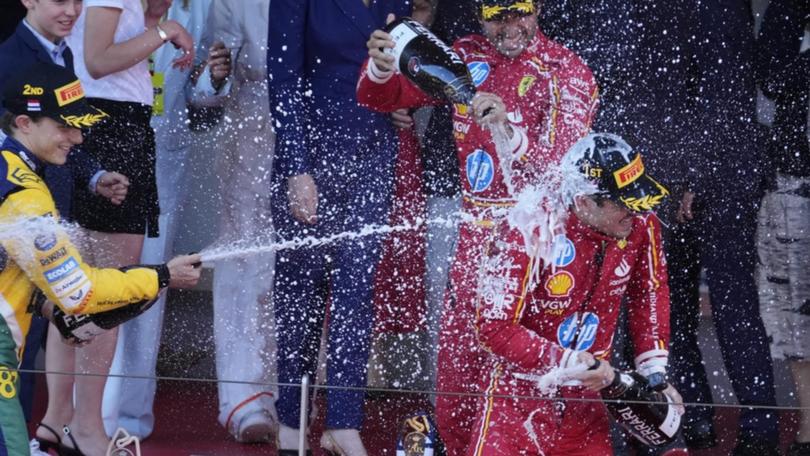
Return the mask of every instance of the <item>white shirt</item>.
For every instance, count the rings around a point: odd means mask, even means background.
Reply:
[[[124,42],[136,37],[145,31],[144,11],[140,0],[85,0],[82,13],[74,27],[73,32],[67,39],[74,56],[75,71],[82,83],[86,96],[118,101],[135,102],[151,106],[153,102],[153,91],[148,63],[146,59],[127,69],[98,79],[93,79],[87,71],[84,56],[84,42],[86,11],[95,7],[109,7],[122,10],[114,37],[114,43]]]

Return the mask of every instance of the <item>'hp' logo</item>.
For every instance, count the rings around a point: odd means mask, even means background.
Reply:
[[[480,62],[472,62],[468,64],[468,68],[472,77],[473,83],[477,87],[484,83],[488,76],[490,71],[490,67],[488,63],[478,61]]]
[[[599,319],[597,315],[589,312],[584,312],[580,323],[579,314],[578,312],[570,316],[559,325],[557,333],[559,344],[564,348],[572,348],[576,350],[587,350],[592,346],[595,340],[599,323]]]
[[[468,182],[472,192],[480,192],[488,188],[492,182],[494,177],[494,163],[492,158],[485,150],[478,149],[466,158],[466,170]]]

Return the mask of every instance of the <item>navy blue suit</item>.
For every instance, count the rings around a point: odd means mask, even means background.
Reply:
[[[686,402],[709,403],[712,397],[697,341],[699,305],[698,286],[701,266],[705,268],[712,310],[712,316],[725,366],[737,400],[744,405],[775,406],[774,378],[768,340],[759,311],[759,298],[756,286],[756,223],[764,175],[762,130],[756,120],[756,88],[754,66],[753,18],[750,3],[740,0],[726,0],[717,2],[686,2],[693,13],[684,19],[684,24],[695,27],[688,33],[696,38],[689,43],[695,84],[695,106],[692,127],[684,132],[683,141],[692,141],[700,152],[691,163],[692,177],[689,183],[695,192],[694,221],[674,225],[667,247],[670,278],[672,331],[670,361],[675,384]],[[777,415],[774,411],[743,409],[739,423],[741,438],[766,440],[774,444],[778,437]],[[714,411],[708,408],[687,408],[687,422],[711,418]]]
[[[69,156],[67,164],[62,166],[50,165],[45,168],[45,181],[52,194],[58,211],[63,220],[71,221],[70,213],[74,183],[87,186],[91,178],[100,168],[97,162],[80,150],[74,149]],[[54,63],[48,52],[28,28],[21,21],[12,35],[0,45],[0,81],[6,81],[12,74],[38,62]],[[21,369],[33,369],[38,349],[46,334],[47,322],[44,318],[34,318],[26,340],[26,349],[21,365]],[[22,373],[21,378],[21,388],[20,397],[26,419],[30,421],[34,379],[32,374]],[[73,70],[72,56],[68,47],[64,54],[66,67]]]
[[[393,185],[393,172],[398,143],[396,133],[387,116],[374,113],[357,105],[355,90],[361,66],[367,55],[366,42],[374,29],[383,27],[387,13],[403,16],[411,12],[405,0],[377,0],[366,9],[361,0],[273,0],[269,19],[268,62],[271,113],[275,117],[277,134],[272,205],[275,226],[280,237],[287,239],[309,235],[320,237],[346,231],[356,232],[365,224],[386,224]],[[310,248],[279,251],[275,274],[274,303],[278,334],[278,376],[281,383],[298,383],[304,373],[314,374],[324,312],[329,302],[327,385],[364,387],[373,319],[372,295],[374,271],[380,255],[380,237],[371,236]],[[294,220],[289,211],[286,193],[288,176],[310,174],[318,186],[318,222],[314,225],[303,225]],[[329,389],[326,422],[328,428],[359,428],[363,420],[363,392]],[[281,423],[298,428],[299,388],[281,387],[276,405]]]

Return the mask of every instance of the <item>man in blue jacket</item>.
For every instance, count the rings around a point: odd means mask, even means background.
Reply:
[[[53,63],[73,70],[73,56],[64,39],[70,32],[81,11],[82,0],[22,0],[27,10],[26,16],[17,26],[13,34],[0,45],[0,81],[4,81],[14,74],[36,63]],[[127,194],[128,178],[118,173],[101,170],[99,164],[80,149],[73,149],[66,164],[62,166],[47,166],[45,173],[45,181],[54,199],[62,220],[71,221],[71,204],[74,185],[86,185],[101,196],[109,199],[114,203],[123,201]],[[44,319],[37,319],[32,324],[26,344],[30,349],[26,350],[21,369],[32,369],[38,346],[43,339],[48,324]],[[21,380],[22,387],[21,398],[26,417],[30,420],[30,405],[32,400],[33,376],[23,373]]]
[[[386,224],[393,186],[395,155],[398,143],[395,129],[387,116],[371,112],[358,105],[355,92],[358,74],[367,54],[365,43],[373,30],[384,26],[387,14],[410,15],[412,4],[404,0],[361,1],[357,0],[272,0],[269,24],[267,64],[269,76],[270,111],[274,117],[277,136],[273,175],[272,211],[274,228],[286,239],[312,235],[322,237],[344,232],[357,232],[366,224]],[[304,373],[314,374],[324,313],[329,302],[327,385],[333,386],[365,387],[373,317],[372,295],[375,266],[380,256],[380,236],[370,236],[357,240],[345,240],[317,247],[278,251],[275,275],[274,308],[278,334],[278,379],[281,384],[298,383]],[[366,454],[358,433],[363,421],[363,391],[330,388],[327,393],[326,431],[320,443],[328,449],[338,445],[350,454]],[[280,450],[296,449],[300,408],[299,389],[280,385],[276,404],[280,425]]]

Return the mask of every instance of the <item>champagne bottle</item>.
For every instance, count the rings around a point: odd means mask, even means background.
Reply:
[[[395,44],[394,48],[383,50],[395,57],[395,64],[401,73],[427,94],[437,98],[445,97],[452,103],[469,105],[476,91],[468,68],[456,52],[415,20],[407,17],[397,19],[387,26],[385,31],[390,34]]]
[[[134,303],[108,311],[90,314],[80,314],[74,315],[66,314],[59,306],[54,306],[52,321],[64,339],[76,344],[81,345],[90,341],[94,338],[142,314],[151,308],[157,300],[156,298]]]
[[[603,399],[608,399],[606,405],[611,416],[624,428],[637,439],[648,446],[655,447],[663,446],[673,441],[680,427],[681,417],[672,401],[668,396],[661,392],[654,391],[649,385],[646,378],[635,372],[627,373],[615,371],[615,377],[612,383],[600,391]]]

